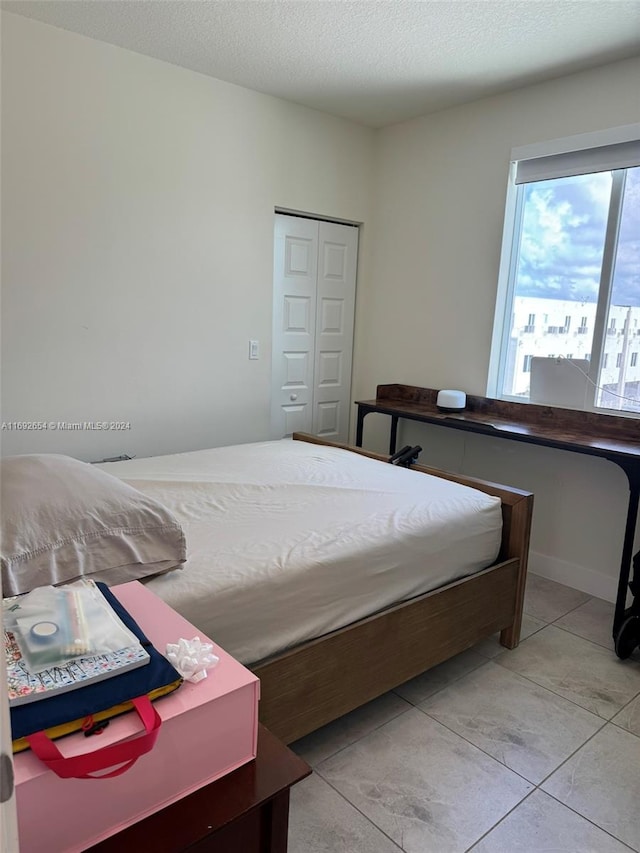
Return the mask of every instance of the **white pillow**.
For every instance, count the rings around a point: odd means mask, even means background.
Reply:
[[[65,582],[89,575],[110,585],[142,578],[178,568],[186,559],[186,543],[180,523],[162,504],[102,470],[67,456],[51,454],[4,457],[0,463],[0,482],[2,595],[7,596],[23,593],[40,586]]]

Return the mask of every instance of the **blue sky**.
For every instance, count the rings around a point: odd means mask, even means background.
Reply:
[[[611,184],[611,172],[601,173],[529,184],[525,186],[525,204],[516,290],[517,295],[593,302],[597,300]],[[628,170],[614,275],[612,304],[640,306],[640,167]]]

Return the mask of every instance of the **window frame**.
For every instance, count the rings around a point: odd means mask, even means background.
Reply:
[[[514,148],[511,153],[506,192],[506,198],[497,290],[486,393],[488,397],[529,405],[529,401],[517,396],[502,393],[505,377],[508,347],[507,343],[510,336],[523,223],[523,211],[526,183],[515,184],[518,161],[626,142],[640,140],[640,123],[620,127]],[[603,365],[606,325],[609,310],[626,175],[625,169],[612,170],[612,185],[605,237],[588,375],[592,392],[583,410],[639,419],[640,413],[620,410],[596,404],[598,397],[598,381]]]

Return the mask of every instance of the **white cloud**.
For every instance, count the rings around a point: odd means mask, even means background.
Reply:
[[[612,183],[611,172],[603,172],[596,174],[583,176],[582,183],[588,197],[595,206],[608,211]]]
[[[516,292],[523,295],[532,294],[574,300],[585,299],[592,303],[598,293],[611,186],[611,173],[603,173],[531,184],[525,188],[524,205]],[[640,304],[640,281],[638,277],[640,240],[640,168],[628,171],[614,282],[614,299],[618,294],[632,304]]]
[[[526,263],[547,265],[555,260],[558,254],[564,254],[571,249],[571,232],[586,224],[590,218],[588,213],[578,214],[567,199],[556,201],[554,190],[550,188],[540,189],[536,188],[531,191],[525,211],[521,247],[521,258]]]

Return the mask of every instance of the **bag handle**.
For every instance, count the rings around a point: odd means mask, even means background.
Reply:
[[[61,778],[101,779],[114,777],[122,774],[132,766],[138,758],[152,749],[157,739],[162,722],[161,718],[147,696],[141,696],[131,701],[144,726],[145,733],[133,739],[113,744],[86,754],[65,758],[51,739],[42,731],[29,735],[26,739],[34,753],[48,768]],[[89,775],[116,765],[123,765],[110,772],[97,776]]]

